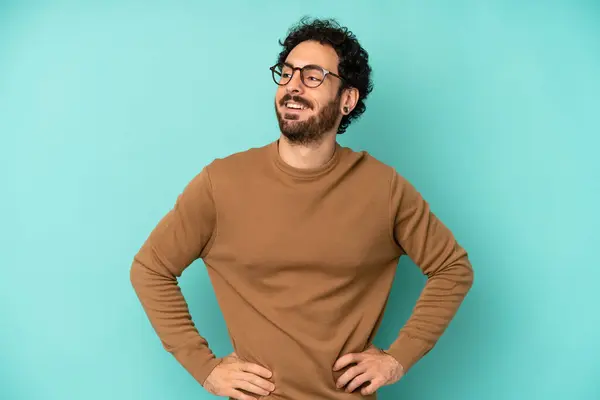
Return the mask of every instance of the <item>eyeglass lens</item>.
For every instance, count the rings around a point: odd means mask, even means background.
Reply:
[[[323,82],[325,75],[323,70],[317,67],[313,66],[306,66],[301,69],[301,78],[304,84],[309,87],[317,87]],[[291,79],[294,70],[290,66],[280,64],[275,67],[273,71],[273,77],[276,83],[280,85],[284,85],[288,83]]]

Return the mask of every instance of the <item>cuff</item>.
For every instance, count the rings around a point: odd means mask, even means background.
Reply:
[[[207,377],[212,371],[222,360],[222,358],[217,358],[208,347],[185,347],[177,350],[172,353],[177,360],[194,378],[197,381],[203,386]]]
[[[431,350],[432,346],[431,344],[421,339],[413,338],[402,332],[399,336],[385,352],[394,357],[400,364],[403,368],[405,374],[409,369],[426,354]]]

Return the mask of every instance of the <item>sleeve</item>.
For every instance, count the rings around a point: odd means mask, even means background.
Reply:
[[[208,254],[216,229],[216,211],[211,189],[211,184],[207,168],[205,168],[191,180],[178,197],[173,208],[162,218],[134,257],[130,272],[131,283],[151,324],[161,341],[164,348],[202,385],[209,374],[220,361],[209,348],[207,340],[200,335],[191,318],[187,303],[181,292],[177,279],[192,262]]]
[[[406,255],[418,266],[427,278],[425,286],[419,297],[411,315],[396,339],[386,351],[400,363],[406,372],[418,361],[431,350],[448,326],[473,283],[473,270],[466,251],[458,244],[450,230],[433,214],[429,205],[415,188],[394,170],[391,182],[391,233],[395,242]]]

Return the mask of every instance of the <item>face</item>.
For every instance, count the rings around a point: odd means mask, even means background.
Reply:
[[[290,82],[283,86],[278,86],[275,99],[275,108],[280,129],[282,133],[291,143],[305,145],[320,143],[325,135],[335,133],[342,117],[343,98],[338,94],[341,83],[339,78],[332,76],[327,76],[319,87],[313,88],[307,86],[302,82],[299,70],[295,70]],[[302,67],[306,65],[317,65],[338,74],[338,56],[333,48],[311,41],[299,43],[291,52],[284,62],[294,67]]]

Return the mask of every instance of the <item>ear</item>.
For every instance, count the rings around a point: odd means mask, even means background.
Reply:
[[[353,87],[344,88],[341,96],[341,100],[340,104],[342,115],[346,115],[350,114],[355,107],[359,99],[359,90]]]

